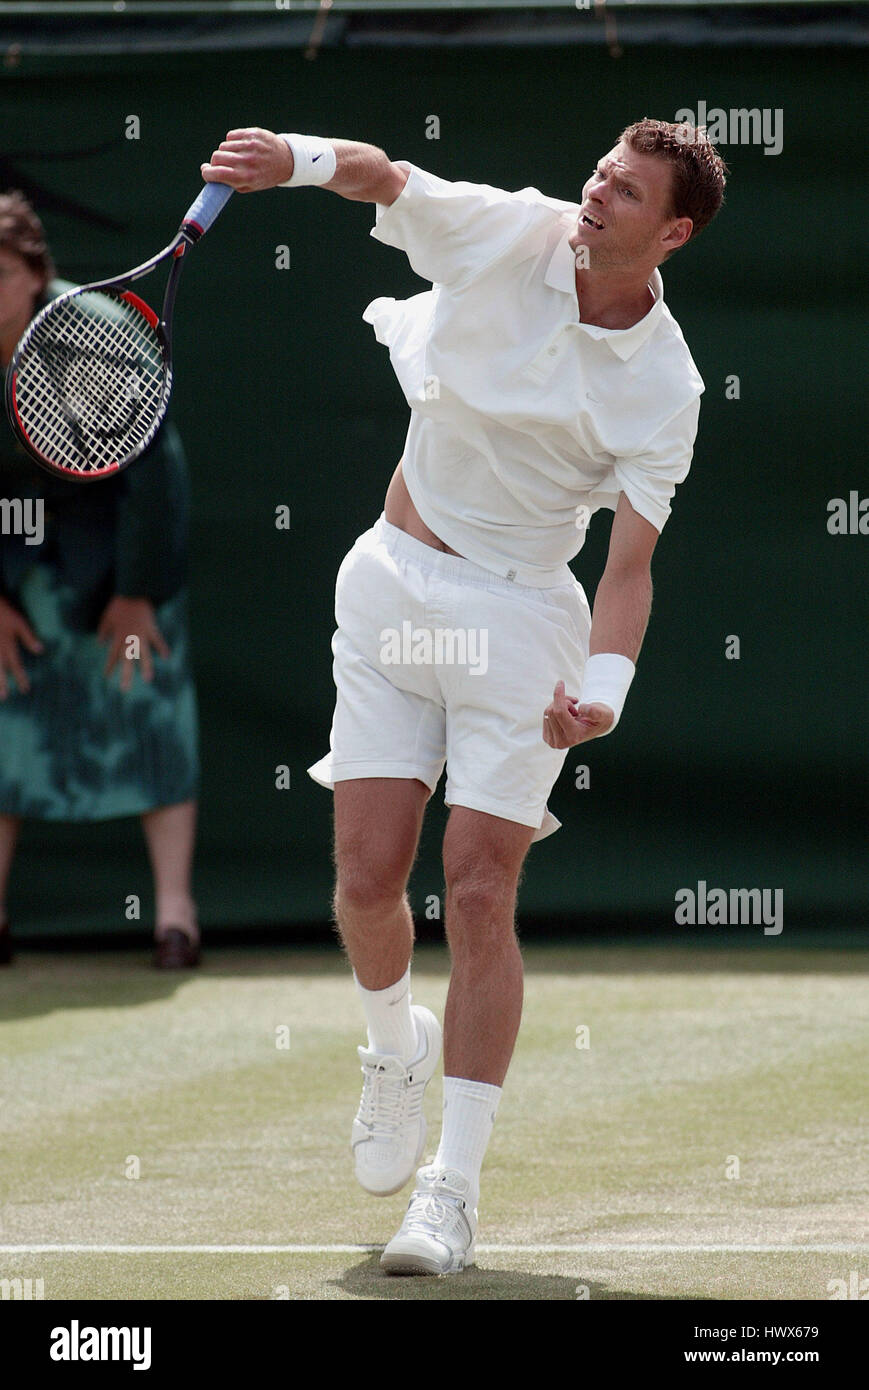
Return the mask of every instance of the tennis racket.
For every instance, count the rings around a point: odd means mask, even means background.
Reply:
[[[171,335],[175,297],[186,254],[212,224],[234,191],[226,184],[208,183],[188,210],[174,239],[156,256],[120,276],[69,290],[50,302],[35,317],[13,352],[6,378],[6,410],[16,436],[35,461],[51,473],[75,481],[90,481],[116,475],[142,454],[153,441],[165,416],[172,387]],[[172,259],[160,317],[127,286]]]

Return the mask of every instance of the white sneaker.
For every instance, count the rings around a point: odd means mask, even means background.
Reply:
[[[415,1188],[400,1230],[386,1247],[381,1258],[381,1266],[390,1273],[435,1275],[457,1273],[475,1263],[475,1242],[477,1227],[477,1211],[469,1206],[470,1184],[464,1176],[454,1169],[445,1170],[432,1167],[419,1169]]]
[[[377,1053],[358,1047],[364,1080],[359,1110],[353,1123],[351,1143],[355,1158],[356,1175],[363,1188],[373,1195],[388,1196],[398,1191],[408,1182],[423,1154],[427,1129],[422,1107],[424,1091],[435,1070],[440,1056],[442,1031],[432,1011],[414,1004],[411,1008],[421,1042],[418,1056],[406,1065],[395,1055]]]

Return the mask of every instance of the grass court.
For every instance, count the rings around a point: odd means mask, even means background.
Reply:
[[[411,1188],[386,1200],[368,1197],[353,1180],[348,1137],[362,1082],[355,1047],[365,1039],[352,980],[337,948],[213,948],[198,973],[166,976],[150,969],[146,952],[65,955],[23,951],[0,977],[0,1278],[41,1280],[45,1299],[383,1300],[498,1299],[830,1299],[830,1281],[869,1271],[869,1222],[865,1201],[865,1059],[869,1042],[866,951],[785,946],[683,949],[672,946],[533,944],[526,940],[526,1013],[484,1169],[477,1269],[441,1279],[389,1277],[378,1269],[379,1250],[398,1228]],[[413,997],[441,1014],[449,975],[446,949],[427,945],[415,957]],[[440,1073],[426,1094],[430,1149],[438,1144]]]

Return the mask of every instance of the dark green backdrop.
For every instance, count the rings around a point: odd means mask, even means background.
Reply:
[[[230,127],[251,124],[367,140],[442,174],[575,198],[589,168],[629,120],[697,106],[783,108],[784,152],[771,158],[758,146],[722,148],[732,170],[726,208],[708,233],[664,268],[666,294],[707,384],[693,471],[679,493],[655,560],[655,612],[618,735],[570,755],[550,803],[565,828],[530,852],[522,902],[525,913],[633,913],[671,920],[676,889],[696,885],[783,888],[786,920],[866,922],[867,537],[827,534],[827,501],[855,489],[867,497],[865,386],[865,175],[862,140],[866,60],[858,51],[630,49],[616,61],[602,48],[459,49],[324,50],[313,63],[299,51],[25,62],[1,70],[0,113],[15,169],[124,223],[116,234],[44,208],[61,273],[79,280],[122,269],[164,244],[199,184],[198,166]],[[359,316],[370,298],[422,288],[402,256],[368,237],[374,210],[313,189],[236,197],[189,267],[178,307],[175,408],[194,476],[193,612],[204,769],[197,891],[206,926],[324,921],[329,913],[331,795],[309,781],[304,768],[327,748],[331,704],[332,579],[348,546],[376,517],[404,438],[408,414],[383,350]],[[26,827],[12,888],[12,919],[20,933],[125,929],[124,896],[151,892],[136,822],[97,827]],[[442,885],[438,851],[444,816],[441,793],[433,801],[410,896],[417,911]],[[604,560],[610,513],[599,513],[575,569],[591,597]],[[26,159],[101,145],[109,148],[77,159]],[[572,769],[589,764],[591,789],[574,790]],[[291,531],[275,530],[275,506],[292,507]],[[291,766],[291,790],[275,790],[276,765]],[[742,659],[725,660],[725,638],[739,635]],[[727,375],[740,376],[740,400],[724,399]],[[276,246],[290,247],[291,269],[275,269]],[[124,138],[129,114],[141,119],[140,140]],[[440,140],[425,138],[429,114],[440,117]]]

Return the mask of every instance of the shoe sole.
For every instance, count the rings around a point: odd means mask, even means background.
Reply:
[[[404,1253],[382,1254],[380,1263],[385,1272],[394,1275],[423,1276],[437,1276],[460,1273],[475,1264],[475,1253],[473,1245],[464,1256],[453,1262],[449,1268],[443,1269],[435,1259],[418,1253]]]

